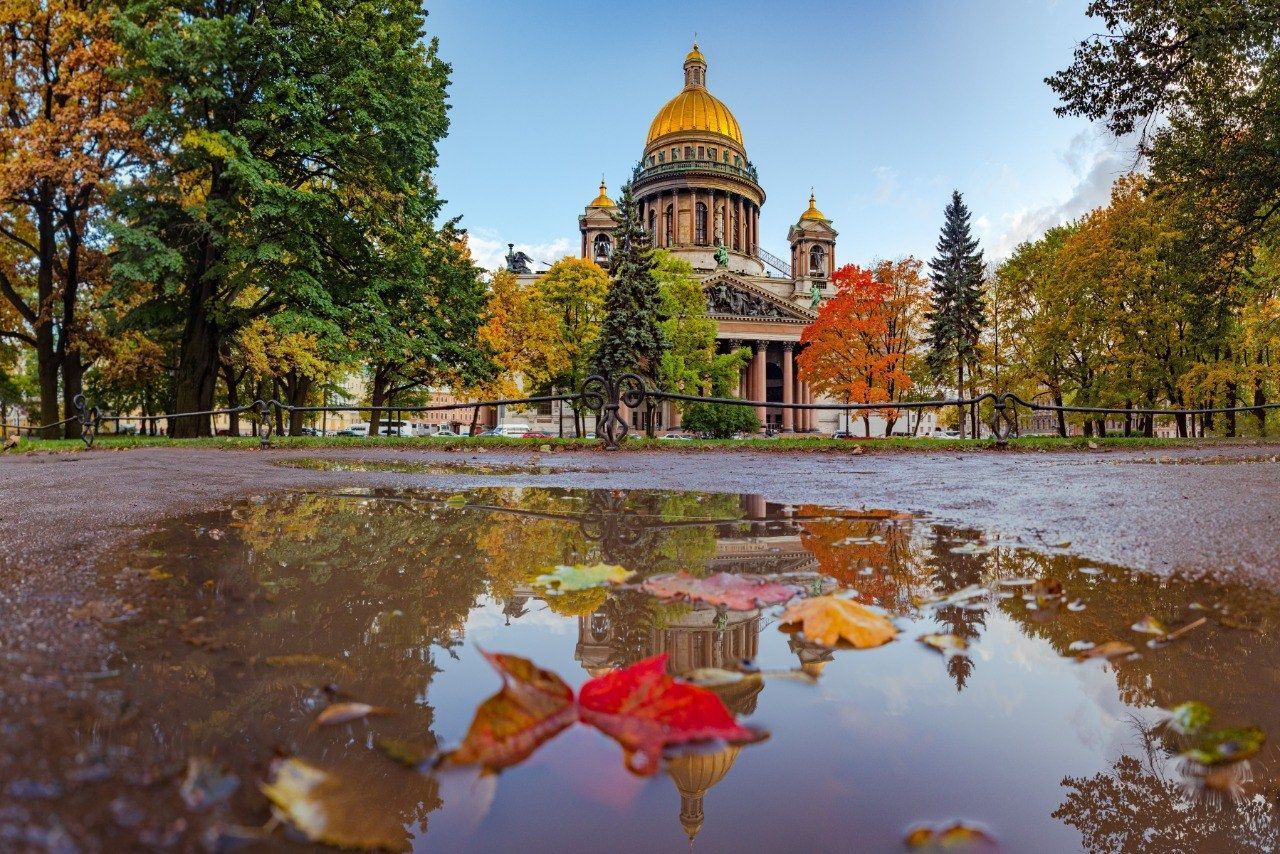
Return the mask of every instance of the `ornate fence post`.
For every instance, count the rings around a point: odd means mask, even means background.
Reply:
[[[280,405],[274,400],[270,401],[257,400],[250,406],[258,412],[258,420],[255,426],[255,434],[259,439],[261,448],[265,449],[270,447],[270,440],[273,429],[271,414],[272,407]]]
[[[633,373],[624,373],[615,380],[611,377],[602,375],[593,375],[584,380],[580,393],[583,406],[598,412],[596,431],[606,450],[617,450],[629,432],[629,427],[619,414],[620,406],[625,405],[633,410],[638,407],[649,397],[650,391],[641,377]]]
[[[73,404],[77,412],[76,416],[81,426],[81,438],[88,450],[92,448],[100,422],[100,412],[97,406],[88,407],[85,396],[80,392],[73,399]]]
[[[989,426],[996,441],[997,447],[1002,449],[1007,447],[1009,438],[1015,431],[1017,427],[1017,419],[1016,400],[1011,393],[1005,392],[995,397],[993,414]]]

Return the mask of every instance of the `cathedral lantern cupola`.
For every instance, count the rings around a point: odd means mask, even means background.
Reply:
[[[586,208],[584,214],[579,217],[581,237],[581,257],[595,262],[603,267],[608,267],[613,249],[613,231],[618,223],[615,217],[619,210],[615,202],[608,196],[605,180],[601,178],[598,195]]]
[[[808,208],[789,231],[788,238],[791,248],[791,262],[796,294],[810,293],[816,287],[818,294],[829,294],[831,274],[836,270],[835,250],[838,233],[832,226],[830,220],[817,208],[815,195],[811,193]]]

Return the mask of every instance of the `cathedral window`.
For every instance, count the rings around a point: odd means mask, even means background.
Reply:
[[[814,276],[824,276],[826,272],[825,253],[821,246],[813,246],[810,252],[810,273]]]
[[[595,255],[595,260],[599,263],[604,263],[609,260],[611,253],[611,242],[608,235],[603,233],[596,236],[594,243]]]
[[[674,244],[673,236],[674,220],[674,213],[673,206],[669,204],[665,209],[664,228],[665,239],[664,246],[670,246]]]
[[[693,159],[693,152],[694,150],[692,146],[685,146],[684,153],[684,159]]]
[[[705,159],[705,148],[702,146],[698,146],[697,155],[699,159]]]
[[[695,205],[695,243],[699,245],[707,245],[707,206],[700,202]]]

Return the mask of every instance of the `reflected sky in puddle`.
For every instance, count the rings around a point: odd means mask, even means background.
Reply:
[[[262,497],[224,511],[179,519],[120,556],[111,572],[144,574],[157,592],[119,632],[118,677],[100,682],[102,716],[71,736],[120,772],[80,796],[106,833],[160,834],[183,808],[175,795],[188,756],[214,756],[244,781],[228,802],[188,815],[177,838],[195,839],[214,823],[261,824],[269,815],[257,784],[268,778],[272,754],[293,754],[341,776],[350,807],[420,850],[508,850],[514,844],[571,850],[653,851],[694,845],[697,850],[900,850],[905,829],[919,821],[974,820],[991,829],[1007,851],[1273,850],[1279,840],[1273,746],[1254,758],[1238,798],[1196,798],[1173,757],[1186,745],[1162,725],[1162,708],[1197,699],[1215,709],[1215,726],[1255,725],[1279,733],[1275,632],[1280,603],[1273,593],[1226,583],[1135,574],[889,512],[769,505],[757,496],[492,487],[458,495],[378,490]],[[477,706],[499,686],[476,647],[526,656],[577,687],[593,675],[666,651],[674,675],[751,658],[763,669],[809,673],[817,682],[773,678],[725,698],[729,708],[772,735],[765,743],[679,756],[651,780],[626,772],[617,745],[589,727],[574,726],[495,779],[455,771],[433,779],[396,765],[373,748],[375,737],[448,747],[462,739]],[[740,612],[658,601],[638,590],[598,590],[541,598],[529,582],[555,563],[619,563],[645,576],[679,570],[787,574],[805,581],[827,576],[893,615],[902,631],[895,643],[872,650],[827,650],[777,630],[778,608]],[[312,718],[336,696],[386,706],[394,715],[312,731]],[[1130,625],[1149,614],[1174,627],[1207,615],[1207,624],[1165,647],[1151,650]],[[1077,662],[1069,646],[1080,641],[1126,640],[1140,650],[1133,659]],[[1059,578],[1065,597],[1035,609],[1000,579]],[[968,638],[968,654],[946,657],[915,641],[928,631]],[[921,602],[974,584],[988,591],[974,600],[932,608]]]

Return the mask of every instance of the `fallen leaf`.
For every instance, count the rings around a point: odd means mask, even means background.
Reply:
[[[446,506],[456,509],[465,507],[467,503],[467,500],[465,495],[458,493],[449,496],[445,501]]]
[[[1207,617],[1201,617],[1148,643],[1162,645],[1174,641],[1195,629],[1207,623]]]
[[[962,603],[972,599],[987,595],[989,591],[981,585],[973,584],[954,592],[932,598],[913,598],[913,603],[918,607],[942,607]]]
[[[312,725],[313,730],[321,727],[345,723],[371,716],[388,715],[393,713],[388,709],[357,702],[340,702],[328,706],[317,716]]]
[[[344,848],[399,851],[410,850],[407,833],[398,813],[379,806],[363,787],[352,784],[341,777],[294,758],[277,763],[272,782],[260,786],[280,817],[288,821],[310,841],[324,843]]]
[[[374,740],[374,747],[389,758],[403,765],[416,768],[435,755],[436,751],[435,747],[412,741],[390,738],[379,737]]]
[[[720,572],[705,578],[699,578],[683,572],[653,576],[645,580],[642,586],[646,592],[663,599],[687,598],[734,610],[745,611],[785,602],[804,592],[796,585],[773,582],[759,576]]]
[[[1033,597],[1037,599],[1045,599],[1058,598],[1063,595],[1063,585],[1058,579],[1050,577],[1036,579],[1031,588],[1030,592]]]
[[[1076,656],[1077,660],[1082,661],[1095,658],[1101,658],[1110,659],[1131,654],[1136,651],[1134,647],[1127,643],[1116,641],[1108,641],[1091,647],[1080,652]]]
[[[539,576],[533,581],[535,585],[549,588],[562,592],[579,591],[611,584],[619,584],[624,582],[635,573],[623,567],[601,563],[593,565],[557,565],[553,571]]]
[[[965,638],[954,634],[926,634],[919,637],[918,640],[928,646],[949,657],[953,655],[963,654],[967,650],[968,644]]]
[[[919,825],[908,832],[904,841],[908,849],[926,851],[962,850],[979,851],[993,851],[998,847],[995,838],[984,829],[976,825],[961,821],[956,821],[947,824],[935,825]]]
[[[1252,757],[1260,750],[1265,741],[1265,733],[1257,726],[1219,730],[1203,737],[1196,747],[1184,752],[1182,756],[1204,766],[1213,766],[1236,762]]]
[[[579,693],[578,706],[581,719],[618,741],[625,750],[628,770],[647,776],[657,772],[663,749],[668,746],[717,739],[732,743],[742,743],[759,740],[763,735],[737,723],[718,696],[707,688],[676,681],[666,673],[667,654],[660,654],[592,679],[583,685]]]
[[[598,610],[608,599],[608,591],[604,588],[598,587],[585,590],[560,593],[545,596],[544,600],[551,611],[562,616],[571,617],[587,616]]]
[[[16,448],[20,444],[20,440],[19,436],[15,435],[7,438],[4,443],[3,450],[6,451]]]
[[[1130,627],[1133,631],[1142,633],[1158,635],[1168,635],[1168,628],[1159,620],[1149,615],[1147,615]]]
[[[193,756],[188,759],[187,770],[180,787],[181,797],[188,807],[194,810],[203,810],[214,804],[224,800],[234,793],[239,786],[239,778],[225,766],[218,764],[207,758]]]
[[[1171,709],[1169,723],[1172,728],[1177,732],[1184,735],[1191,735],[1204,729],[1212,719],[1213,715],[1212,709],[1205,704],[1195,701],[1189,701],[1180,704]]]
[[[885,644],[896,636],[898,630],[885,616],[862,604],[833,595],[828,595],[802,600],[787,607],[780,620],[785,625],[798,624],[806,639],[825,646],[834,646],[843,640],[857,648],[870,648]]]
[[[480,705],[461,746],[442,757],[441,763],[456,765],[479,764],[491,770],[498,770],[520,762],[546,741],[577,720],[572,689],[554,673],[539,668],[529,660],[516,656],[481,651],[485,658],[499,672],[503,683],[501,689]]]

